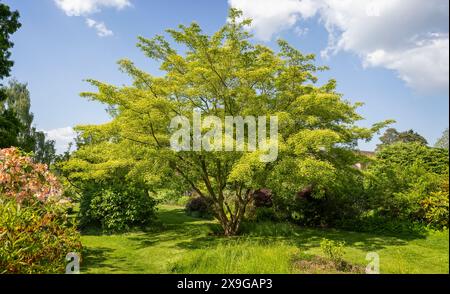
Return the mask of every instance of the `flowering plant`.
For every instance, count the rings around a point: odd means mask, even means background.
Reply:
[[[57,201],[61,199],[62,193],[62,188],[56,177],[48,169],[47,165],[33,162],[32,158],[25,155],[17,148],[11,147],[12,148],[0,149],[0,194],[13,198],[19,203],[26,201],[32,201],[36,199],[42,202],[46,202],[50,200]]]

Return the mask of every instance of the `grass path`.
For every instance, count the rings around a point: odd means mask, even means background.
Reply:
[[[153,231],[142,231],[111,235],[82,235],[82,242],[85,248],[81,267],[82,273],[259,273],[296,273],[300,271],[292,267],[292,259],[303,253],[320,254],[319,242],[324,238],[346,242],[346,261],[362,265],[366,264],[365,256],[369,252],[376,251],[380,257],[381,273],[449,273],[449,232],[432,233],[426,237],[413,236],[391,237],[378,235],[323,229],[306,229],[287,224],[278,224],[266,223],[248,226],[242,236],[230,238],[220,237],[211,235],[216,222],[186,216],[181,208],[172,206],[161,206],[158,213],[163,228]]]

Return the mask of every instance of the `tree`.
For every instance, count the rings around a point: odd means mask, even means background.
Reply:
[[[294,196],[302,187],[312,184],[320,191],[333,179],[336,169],[341,166],[350,167],[358,161],[358,153],[354,151],[358,140],[368,140],[389,122],[378,123],[371,128],[364,128],[354,125],[362,117],[355,112],[361,104],[354,104],[342,99],[342,95],[335,92],[335,81],[331,80],[323,86],[316,86],[317,79],[314,74],[327,68],[314,65],[314,55],[304,55],[284,41],[279,40],[279,54],[264,46],[251,44],[246,27],[250,25],[250,20],[238,20],[243,16],[240,11],[231,9],[228,23],[212,36],[205,35],[196,23],[186,26],[180,25],[178,30],[167,30],[168,34],[179,44],[186,47],[185,55],[179,54],[162,35],[149,40],[140,36],[138,46],[146,56],[161,62],[161,70],[166,73],[160,77],[155,77],[139,69],[129,60],[119,60],[120,69],[133,78],[133,86],[118,87],[93,80],[88,80],[99,92],[81,93],[83,97],[106,103],[113,120],[106,124],[81,126],[77,128],[85,142],[66,165],[70,177],[82,178],[84,174],[92,174],[102,166],[94,152],[86,161],[86,153],[93,149],[102,150],[101,156],[110,153],[109,164],[131,163],[132,169],[130,173],[145,179],[147,183],[156,186],[181,181],[200,196],[211,200],[215,216],[223,228],[225,236],[237,234],[253,191],[263,187],[270,188],[282,197]],[[169,127],[174,117],[185,116],[191,126],[194,121],[193,112],[199,113],[202,117],[213,115],[224,121],[226,116],[239,117],[253,116],[278,117],[278,140],[266,141],[268,145],[278,144],[280,151],[276,160],[271,162],[261,162],[262,150],[225,152],[219,148],[214,151],[172,150],[170,141],[172,133]],[[191,131],[188,135],[192,140],[196,137]],[[210,125],[204,132],[212,129]]]
[[[439,138],[435,145],[436,148],[449,149],[449,129],[447,128],[443,133],[441,138]]]
[[[11,139],[0,140],[0,147],[7,147],[16,146],[26,152],[34,152],[34,157],[37,161],[48,164],[52,163],[55,157],[55,152],[54,141],[45,140],[45,133],[37,131],[33,124],[34,115],[30,110],[31,107],[30,94],[27,88],[27,84],[21,83],[14,79],[9,81],[8,86],[0,88],[6,97],[0,104],[0,113],[4,113],[0,118],[0,132],[8,135],[4,136]]]
[[[11,54],[8,50],[13,47],[13,43],[9,39],[10,35],[14,33],[21,26],[18,20],[19,16],[19,12],[11,12],[9,6],[0,2],[0,81],[9,76],[11,67],[13,66],[13,61],[9,60]],[[5,94],[1,83],[0,84],[0,148],[13,146],[17,144],[17,137],[22,127],[19,121],[12,110],[8,110],[2,109],[1,104],[5,98]]]
[[[12,146],[18,146],[18,138],[20,133],[23,128],[19,120],[13,110],[9,109],[1,111],[0,108],[0,148],[8,148]]]
[[[11,35],[19,29],[21,25],[18,20],[19,18],[19,13],[16,11],[12,12],[7,4],[0,3],[0,81],[4,78],[9,76],[10,70],[14,63],[9,59],[11,54],[9,50],[14,45],[9,39],[10,35]],[[0,101],[4,100],[4,95],[0,89]],[[0,87],[2,86],[0,83]]]
[[[3,103],[0,103],[0,111],[7,109],[12,110],[19,121],[21,126],[22,126],[17,138],[18,144],[13,146],[19,147],[26,152],[30,152],[34,150],[35,143],[35,139],[33,135],[34,130],[32,126],[33,119],[33,115],[30,111],[31,105],[29,92],[26,84],[19,83],[17,80],[13,79],[9,81],[8,86],[2,88],[2,90],[5,95],[5,99]]]
[[[35,142],[34,150],[34,154],[33,156],[36,161],[39,162],[47,164],[48,166],[55,161],[56,157],[55,141],[53,140],[46,140],[45,134],[46,133],[37,131],[33,130],[33,135]]]
[[[377,145],[377,150],[378,150],[383,147],[389,145],[399,142],[408,143],[417,142],[423,145],[427,145],[428,143],[427,141],[424,137],[417,133],[412,130],[405,131],[403,132],[399,132],[394,128],[388,128],[385,132],[380,138],[381,144]]]

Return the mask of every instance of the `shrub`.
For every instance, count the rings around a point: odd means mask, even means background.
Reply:
[[[104,187],[94,185],[94,189],[90,189],[86,191],[81,199],[80,212],[80,224],[83,229],[89,226],[100,226],[103,231],[108,232],[115,232],[127,230],[132,227],[150,225],[154,220],[157,201],[150,197],[146,189],[138,185],[129,185],[111,184]]]
[[[390,164],[402,166],[411,166],[418,162],[429,172],[440,174],[444,174],[448,172],[449,168],[449,151],[444,149],[428,147],[419,143],[397,143],[384,147],[381,151],[377,153],[377,158],[382,161],[388,162]]]
[[[336,268],[341,268],[344,263],[343,257],[345,253],[344,249],[345,243],[326,239],[323,239],[320,244],[320,247],[323,254],[335,264]]]
[[[66,265],[65,257],[69,252],[81,252],[81,246],[79,234],[68,220],[66,212],[68,201],[62,198],[62,191],[61,186],[54,175],[49,172],[46,165],[34,163],[31,158],[27,156],[16,148],[0,149],[0,273],[63,273]]]
[[[268,189],[259,189],[253,193],[252,198],[254,205],[256,208],[263,207],[272,207],[272,191]]]
[[[80,253],[82,247],[79,234],[73,226],[71,226],[63,209],[55,204],[45,204],[40,202],[36,202],[28,206],[20,205],[13,199],[9,197],[0,196],[0,273],[18,273],[22,274],[41,273],[64,273],[66,263],[65,258],[68,253],[72,252],[76,252]]]
[[[357,170],[342,169],[336,172],[336,176],[334,181],[329,183],[326,188],[320,188],[310,185],[299,191],[296,195],[289,199],[284,199],[277,197],[273,198],[274,207],[278,215],[282,216],[284,211],[285,219],[297,224],[305,226],[324,227],[336,227],[342,220],[357,219],[364,213],[367,208],[367,198],[364,189],[363,175]]]
[[[62,193],[62,189],[56,177],[50,172],[45,164],[34,163],[31,157],[27,156],[17,148],[14,147],[0,150],[0,193],[8,197],[14,198],[18,203],[37,200],[42,201],[50,200],[55,201],[60,200]]]
[[[366,189],[371,209],[377,217],[383,217],[390,220],[389,223],[397,223],[407,221],[411,223],[420,222],[425,226],[440,228],[448,227],[448,151],[410,143],[408,144],[401,143],[385,147],[377,155],[377,159],[369,168],[366,173]]]
[[[449,182],[447,177],[441,185],[441,191],[432,192],[429,196],[424,199],[420,201],[420,207],[418,213],[419,217],[425,221],[428,224],[434,227],[442,229],[448,228],[449,224]]]
[[[188,203],[186,205],[186,213],[191,216],[196,217],[208,218],[212,216],[213,214],[212,206],[213,204],[211,200],[204,197],[195,197],[190,199]]]

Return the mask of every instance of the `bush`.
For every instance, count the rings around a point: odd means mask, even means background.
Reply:
[[[282,216],[284,214],[285,219],[296,224],[305,226],[322,227],[336,227],[342,220],[357,219],[367,210],[367,198],[364,189],[363,176],[358,170],[342,170],[336,172],[336,179],[325,188],[320,189],[311,185],[302,190],[290,199],[282,199],[278,197],[273,198],[274,207],[278,215]]]
[[[438,174],[443,174],[448,173],[449,167],[449,151],[444,149],[428,147],[419,143],[397,143],[383,147],[381,151],[377,153],[377,159],[387,162],[390,164],[401,166],[411,166],[420,161],[420,165],[424,167],[426,171]]]
[[[259,189],[252,194],[252,198],[254,205],[256,208],[263,207],[272,207],[273,203],[272,202],[272,191],[268,189]]]
[[[46,165],[33,162],[32,158],[28,156],[15,147],[0,150],[0,193],[8,197],[14,198],[18,202],[32,202],[36,200],[41,201],[45,201],[49,200],[56,201],[60,200],[62,193],[62,188],[56,177],[49,171]]]
[[[320,247],[323,254],[329,259],[333,262],[338,269],[342,266],[344,262],[343,257],[345,253],[344,249],[345,243],[326,239],[323,239],[320,244]]]
[[[127,230],[132,227],[149,225],[154,221],[157,201],[150,197],[146,189],[138,185],[129,185],[111,184],[103,188],[94,186],[94,188],[86,191],[81,199],[80,212],[80,227],[85,228],[91,226],[100,226],[103,231],[108,232],[117,232]]]
[[[73,226],[71,226],[63,209],[57,206],[36,202],[28,206],[24,206],[18,205],[16,201],[0,195],[0,273],[18,273],[22,274],[45,273],[64,273],[66,265],[65,256],[71,252],[75,252],[80,253],[82,247],[79,234]]]
[[[49,172],[46,165],[33,163],[32,159],[15,148],[0,149],[0,273],[63,273],[66,265],[65,256],[71,252],[81,252],[80,235],[68,220],[67,211],[68,200],[62,198],[62,191],[61,186],[54,175]]]
[[[411,223],[420,222],[425,226],[430,226],[436,228],[444,228],[448,226],[448,151],[419,145],[412,143],[400,143],[385,147],[377,155],[377,160],[369,168],[366,173],[366,189],[371,209],[377,217],[384,217],[392,223],[407,221]]]
[[[419,218],[421,219],[431,226],[436,228],[443,229],[448,228],[449,224],[449,182],[447,177],[441,185],[441,191],[432,192],[429,196],[424,199],[420,201],[420,207],[418,213]]]
[[[200,197],[195,197],[190,199],[186,205],[186,213],[191,216],[195,217],[208,218],[212,216],[213,214],[213,208],[212,206],[213,204],[212,200],[204,197],[198,196]]]

